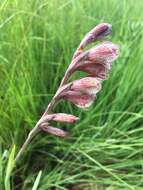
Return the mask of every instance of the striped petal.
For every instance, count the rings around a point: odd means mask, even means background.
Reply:
[[[88,64],[84,64],[78,67],[78,70],[83,71],[87,73],[91,76],[96,77],[102,80],[106,80],[108,77],[108,70],[104,65],[96,63],[88,62],[86,63]]]
[[[98,79],[94,77],[87,77],[77,80],[73,81],[71,88],[71,90],[84,93],[85,94],[91,95],[95,94],[94,95],[101,90],[101,81]]]
[[[116,45],[110,42],[105,42],[101,44],[90,49],[88,54],[88,58],[86,58],[90,61],[92,61],[100,63],[100,62],[107,63],[107,62],[110,63],[117,59],[117,58],[119,54],[119,47]]]

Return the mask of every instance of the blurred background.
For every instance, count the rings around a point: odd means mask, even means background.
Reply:
[[[143,184],[143,85],[143,0],[137,0],[63,0],[1,0],[0,3],[0,190],[124,190],[143,190]],[[18,164],[13,170],[13,164],[14,154],[16,154],[30,131],[45,109],[55,92],[65,71],[69,64],[73,54],[81,39],[88,31],[101,22],[107,22],[112,24],[113,28],[113,34],[108,39],[120,45],[121,52],[119,58],[114,64],[109,79],[104,82],[102,91],[98,94],[96,102],[91,107],[88,111],[81,110],[69,103],[63,102],[56,107],[56,112],[61,112],[70,113],[80,117],[80,121],[75,125],[56,124],[57,127],[67,130],[70,134],[65,140],[42,133],[36,137],[26,151]]]

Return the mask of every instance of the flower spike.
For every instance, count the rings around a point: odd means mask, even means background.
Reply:
[[[87,33],[79,45],[73,56],[71,63],[66,71],[64,76],[57,91],[49,104],[46,109],[44,113],[33,129],[30,132],[27,138],[22,147],[16,156],[15,160],[19,159],[26,148],[36,134],[43,131],[49,134],[55,135],[60,137],[64,137],[68,134],[64,130],[51,126],[52,121],[57,122],[71,123],[75,123],[79,118],[73,115],[68,114],[64,113],[54,113],[54,107],[58,104],[60,100],[65,100],[70,102],[74,104],[78,107],[84,109],[89,108],[92,103],[96,100],[96,94],[100,91],[102,86],[102,82],[108,78],[109,71],[111,70],[112,64],[118,57],[119,53],[119,46],[111,42],[103,42],[87,50],[84,50],[87,45],[98,40],[103,40],[106,36],[111,34],[112,30],[112,26],[107,23],[102,23],[93,28],[90,32]],[[71,75],[76,71],[80,71],[84,72],[88,75],[80,79],[78,78],[73,81],[69,81]]]

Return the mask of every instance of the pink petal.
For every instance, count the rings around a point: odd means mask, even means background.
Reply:
[[[90,107],[90,106],[93,102],[95,100],[95,96],[86,94],[80,94],[79,92],[73,91],[69,91],[67,92],[66,92],[63,98],[71,102],[77,106],[77,107],[85,109],[89,107]]]
[[[101,81],[98,79],[94,77],[87,77],[77,80],[73,81],[73,83],[71,87],[71,90],[76,91],[82,92],[83,93],[88,94],[90,95],[95,94],[101,90]]]
[[[86,63],[88,64],[84,64],[79,67],[78,66],[78,70],[86,72],[92,76],[95,77],[100,78],[102,80],[106,80],[108,77],[108,71],[107,69],[104,65],[90,62]]]
[[[107,43],[103,43],[90,49],[88,55],[88,60],[91,61],[101,62],[105,63],[108,62],[108,63],[112,62],[117,59],[119,52],[119,47],[116,45],[110,42],[105,42]]]

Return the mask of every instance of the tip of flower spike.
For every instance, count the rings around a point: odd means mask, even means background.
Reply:
[[[104,35],[105,36],[110,35],[112,32],[112,25],[108,23],[103,23],[106,27],[104,31],[103,30],[103,35],[101,33],[102,37]]]
[[[111,34],[112,32],[112,25],[108,23],[102,23],[98,25],[90,32],[93,33],[94,33],[96,39],[98,39],[103,38],[103,37]]]
[[[102,23],[98,25],[91,30],[91,31],[87,33],[85,37],[81,42],[79,47],[82,48],[83,48],[90,43],[91,43],[99,39],[101,39],[108,35],[110,35],[112,32],[112,25],[107,23]]]

